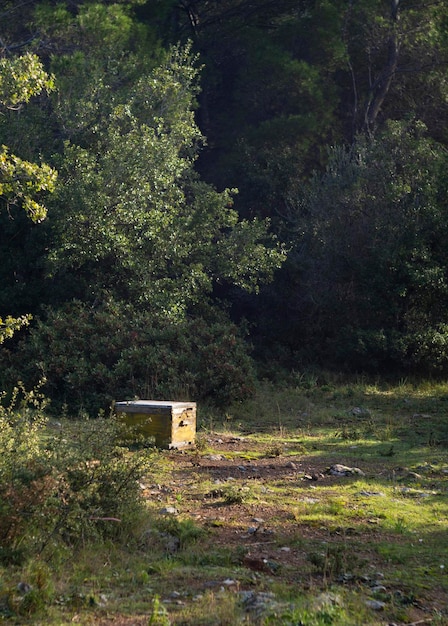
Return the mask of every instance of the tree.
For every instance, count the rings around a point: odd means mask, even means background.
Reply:
[[[54,190],[56,179],[56,171],[45,164],[38,165],[11,154],[7,146],[2,145],[0,152],[0,201],[4,209],[11,215],[11,205],[18,205],[24,209],[31,220],[36,223],[42,221],[46,215],[46,208],[42,203],[38,203],[35,198],[43,192],[50,192]],[[37,56],[30,54],[26,54],[21,56],[9,58],[5,57],[0,58],[0,106],[8,111],[12,110],[17,111],[33,97],[44,90],[49,91],[55,88],[53,78],[47,74]],[[0,317],[0,344],[6,337],[11,337],[15,330],[29,323],[29,316],[24,315],[16,318],[9,316],[4,320]]]
[[[359,137],[353,147],[333,149],[325,175],[315,175],[307,191],[296,205],[295,222],[296,243],[293,255],[301,280],[295,300],[294,330],[296,350],[301,342],[327,363],[335,363],[366,370],[392,367],[399,371],[417,369],[428,372],[448,369],[448,353],[443,346],[447,339],[445,322],[448,311],[448,260],[445,242],[448,235],[448,216],[445,197],[446,185],[444,174],[447,157],[446,150],[427,136],[427,130],[421,122],[390,122],[376,138]]]
[[[401,119],[413,113],[426,124],[431,132],[440,138],[440,124],[437,118],[446,117],[446,83],[445,78],[448,56],[445,37],[447,13],[445,3],[441,1],[420,4],[404,3],[399,0],[391,0],[380,5],[370,0],[350,2],[344,11],[344,23],[343,36],[347,49],[347,65],[348,73],[344,82],[346,95],[342,100],[342,104],[349,113],[352,133],[363,131],[373,133],[388,119]],[[353,135],[348,134],[349,140],[353,139]]]
[[[76,358],[66,359],[64,367],[54,367],[49,351],[41,348],[48,336],[57,336],[57,326],[70,327],[76,314],[89,317],[88,329],[100,323],[99,310],[110,316],[111,334],[106,337],[116,358],[112,369],[105,351],[99,351],[102,362],[96,366],[114,371],[117,361],[128,375],[132,362],[124,353],[132,348],[140,354],[171,354],[170,337],[184,327],[183,353],[190,353],[198,340],[191,328],[217,327],[232,338],[235,334],[226,314],[216,322],[218,304],[212,300],[216,284],[231,283],[247,290],[256,290],[261,281],[269,279],[285,258],[282,249],[268,233],[268,221],[240,220],[232,205],[235,190],[218,191],[199,177],[194,168],[203,139],[195,121],[198,63],[188,46],[175,46],[165,51],[155,44],[151,31],[136,23],[129,5],[88,2],[70,11],[62,6],[43,5],[34,15],[40,31],[58,54],[48,60],[59,89],[52,102],[51,119],[55,134],[61,139],[54,161],[59,171],[58,183],[51,201],[51,216],[46,225],[46,266],[53,284],[53,291],[39,322],[14,354],[4,353],[14,369],[12,377],[30,365],[34,375],[43,369],[59,401],[78,375],[95,376],[91,361],[92,341],[103,336],[103,328],[77,336]],[[214,387],[213,396],[229,397],[225,389],[249,388],[242,373],[248,361],[238,355],[239,367],[227,363],[225,351],[219,350],[226,373],[218,371],[221,391]],[[153,374],[142,367],[133,391],[143,395]],[[144,333],[125,333],[132,340],[122,346],[123,329],[139,325],[143,315],[147,329]],[[202,359],[202,372],[207,370],[207,345],[195,349]],[[164,389],[171,379],[168,367],[163,373],[164,379],[156,389]],[[233,341],[239,355],[243,350],[240,336]],[[119,387],[109,380],[107,393]],[[193,389],[210,389],[210,385],[196,384]],[[196,363],[193,376],[200,376],[201,367]],[[91,396],[82,400],[98,408]],[[62,346],[58,352],[65,355],[71,346]],[[166,346],[154,346],[154,337]],[[156,330],[167,324],[166,333]],[[201,331],[204,343],[209,335]]]

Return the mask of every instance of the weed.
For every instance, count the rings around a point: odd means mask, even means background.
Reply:
[[[205,530],[196,524],[195,521],[189,518],[184,519],[180,519],[176,517],[168,517],[157,522],[157,526],[159,530],[175,537],[179,540],[179,545],[180,549],[184,549],[187,546],[196,543],[198,539],[199,539],[205,535]]]
[[[322,576],[325,582],[329,582],[333,581],[338,577],[345,573],[346,569],[348,551],[346,545],[328,544],[323,546],[321,551],[312,552],[308,554],[308,559],[314,567],[316,572]]]
[[[169,618],[168,613],[165,607],[161,604],[159,596],[155,595],[152,601],[151,614],[148,621],[148,626],[171,626],[171,622]]]
[[[245,500],[246,495],[243,491],[241,487],[232,485],[227,485],[223,490],[223,497],[225,505],[242,504]]]

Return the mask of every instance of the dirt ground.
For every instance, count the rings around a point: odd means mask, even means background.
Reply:
[[[384,567],[372,545],[377,540],[398,541],[396,536],[388,536],[379,528],[378,520],[370,519],[366,536],[366,527],[358,528],[355,520],[351,527],[335,525],[331,528],[300,523],[290,504],[284,507],[263,500],[232,502],[225,498],[230,484],[236,491],[256,485],[259,492],[279,486],[290,495],[296,494],[298,503],[312,502],[316,495],[316,488],[337,486],[341,480],[354,480],[330,475],[328,471],[329,464],[341,462],[339,458],[321,460],[290,449],[284,454],[282,450],[241,437],[219,435],[208,437],[206,444],[213,450],[212,454],[190,450],[167,452],[173,467],[169,484],[146,486],[144,496],[175,507],[177,500],[183,516],[188,516],[208,531],[210,545],[240,551],[243,555],[240,565],[251,571],[277,578],[288,584],[299,585],[301,590],[314,589],[325,582],[320,574],[303,576],[303,572],[311,570],[308,555],[300,546],[302,540],[308,543],[346,543],[353,537],[358,551],[365,535],[366,542],[361,554],[355,556],[367,562],[373,578]],[[435,609],[442,610],[446,605],[446,598],[436,589],[429,589],[423,598],[414,598],[407,608],[408,623],[431,623],[430,615]],[[137,626],[147,623],[147,618],[112,616],[99,622],[100,626]],[[360,467],[366,475],[378,476],[379,467],[363,463]],[[347,577],[338,583],[361,587],[369,582]],[[398,587],[394,590],[388,582],[388,593],[402,593]],[[200,488],[205,483],[212,485],[208,492]],[[261,452],[257,459],[249,458],[255,451]],[[396,467],[393,471],[399,473],[405,468]],[[235,581],[235,590],[239,590],[239,582]],[[379,619],[378,624],[389,623]]]

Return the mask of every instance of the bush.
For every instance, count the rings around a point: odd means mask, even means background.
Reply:
[[[59,427],[54,433],[44,415],[46,400],[39,389],[27,393],[21,384],[14,391],[11,402],[6,406],[0,404],[0,444],[2,451],[0,458],[0,543],[2,547],[0,558],[5,563],[16,563],[31,556],[43,553],[48,545],[58,543],[73,545],[95,538],[128,536],[139,512],[144,509],[138,482],[149,467],[150,456],[146,450],[130,455],[127,449],[116,446],[118,426],[113,419],[80,420],[66,428]]]
[[[247,353],[247,348],[236,326],[232,324],[224,314],[207,309],[205,314],[184,319],[176,322],[154,318],[151,312],[135,310],[131,305],[110,301],[94,308],[75,300],[57,310],[48,309],[26,337],[11,350],[3,348],[0,359],[6,384],[18,378],[24,379],[29,386],[44,375],[47,381],[45,389],[57,409],[66,404],[71,412],[82,410],[95,414],[100,409],[108,408],[113,400],[123,400],[136,398],[185,400],[206,398],[219,405],[243,399],[252,393],[254,377],[252,363]]]

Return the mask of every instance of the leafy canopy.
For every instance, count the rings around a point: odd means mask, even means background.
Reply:
[[[45,164],[40,165],[24,160],[10,152],[7,146],[0,146],[0,201],[7,209],[12,204],[20,204],[34,222],[40,222],[46,217],[46,207],[34,199],[43,191],[50,192],[54,190],[57,175],[55,170]],[[13,58],[0,58],[0,109],[18,109],[25,103],[29,102],[31,98],[45,90],[49,92],[54,89],[54,79],[45,72],[42,64],[36,55],[29,54]],[[29,316],[14,318],[9,316],[4,320],[0,317],[0,344],[20,327],[29,323]]]

